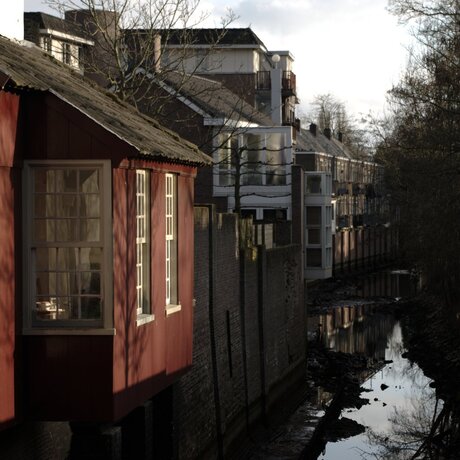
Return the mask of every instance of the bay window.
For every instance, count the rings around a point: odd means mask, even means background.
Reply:
[[[286,185],[287,165],[287,160],[285,150],[284,134],[278,133],[249,133],[242,136],[243,145],[245,149],[242,155],[242,185]]]
[[[27,162],[24,171],[24,233],[26,245],[24,253],[25,303],[25,327],[59,327],[63,326],[110,327],[112,319],[106,310],[111,308],[111,295],[109,291],[111,269],[107,263],[111,247],[110,167],[108,163],[88,161],[84,163],[70,162],[50,162],[45,163]]]

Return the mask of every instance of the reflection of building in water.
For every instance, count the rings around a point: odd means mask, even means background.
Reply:
[[[310,318],[310,330],[315,326],[317,331],[326,347],[342,352],[349,353],[361,353],[371,358],[381,358],[385,356],[385,350],[387,342],[387,337],[394,325],[394,318],[388,315],[376,314],[373,311],[375,306],[369,305],[356,305],[336,307],[321,315]]]
[[[356,294],[360,297],[366,298],[373,297],[408,297],[413,295],[417,292],[418,284],[418,277],[414,276],[407,272],[396,272],[387,271],[383,272],[379,272],[366,277],[357,287]]]

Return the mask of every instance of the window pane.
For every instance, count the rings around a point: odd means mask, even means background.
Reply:
[[[319,206],[307,206],[307,225],[321,225],[321,207]]]
[[[56,297],[56,305],[55,312],[52,319],[61,319],[59,320],[71,319],[75,311],[78,311],[78,306],[74,303],[79,300],[74,297],[73,303],[71,298],[65,297]]]
[[[80,292],[78,292],[77,274],[69,271],[68,273],[57,273],[57,294],[60,296],[76,295]]]
[[[100,294],[100,285],[101,281],[99,272],[82,272],[81,275],[81,294]]]
[[[307,175],[307,193],[314,194],[320,194],[321,192],[321,176],[311,175]]]
[[[93,242],[100,241],[100,219],[80,219],[80,240],[83,241]]]
[[[242,172],[243,184],[248,185],[262,185],[262,163],[259,151],[247,151],[245,157],[243,161],[245,164],[244,170]]]
[[[319,248],[310,248],[306,250],[306,259],[307,266],[314,267],[321,267],[322,263],[322,250]]]
[[[77,170],[56,170],[55,173],[56,187],[55,189],[56,193],[69,192],[77,192]]]
[[[99,178],[99,170],[79,170],[79,191],[85,193],[100,193]]]
[[[102,266],[102,252],[101,248],[81,248],[80,253],[79,270],[101,270]]]
[[[78,249],[74,248],[59,248],[58,251],[57,264],[58,270],[63,271],[75,271],[77,266]]]
[[[34,204],[34,217],[54,217],[56,214],[56,204],[55,195],[43,194],[35,195]]]
[[[266,134],[266,185],[286,185],[286,161],[284,139],[284,135],[277,133]]]
[[[37,248],[35,251],[35,265],[37,271],[42,271],[55,270],[56,266],[56,248]]]
[[[56,240],[55,229],[55,221],[50,220],[46,219],[34,219],[32,232],[33,236],[33,240],[39,242],[52,242]]]
[[[95,194],[90,194],[88,195],[82,195],[80,198],[80,210],[79,215],[82,217],[100,217],[100,199],[99,195]]]
[[[81,319],[97,319],[101,318],[101,310],[102,312],[101,303],[101,299],[97,297],[81,297]]]
[[[56,274],[51,272],[36,272],[36,291],[37,295],[42,296],[54,296],[56,292]]]
[[[55,224],[56,222],[56,241],[63,242],[72,242],[77,240],[76,231],[76,219],[56,219]]]
[[[319,244],[321,243],[321,239],[320,234],[321,236],[321,231],[319,228],[315,229],[311,229],[311,228],[307,230],[308,232],[308,244]]]
[[[56,199],[56,217],[76,217],[78,212],[77,203],[77,194],[66,194],[64,195],[57,195],[55,199]]]

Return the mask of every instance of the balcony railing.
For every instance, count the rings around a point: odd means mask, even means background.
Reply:
[[[282,89],[283,93],[290,93],[287,95],[295,95],[296,91],[296,75],[291,71],[282,71]],[[270,71],[258,71],[256,77],[256,90],[271,90],[271,84]]]
[[[289,92],[293,94],[295,94],[296,90],[296,75],[291,71],[283,71],[282,78],[282,87],[283,91]]]

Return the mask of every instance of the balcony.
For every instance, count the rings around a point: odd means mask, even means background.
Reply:
[[[288,96],[295,95],[296,93],[296,75],[291,71],[283,71],[282,76],[282,88],[283,94],[284,96]]]
[[[281,84],[283,96],[290,96],[296,94],[296,75],[291,71],[282,71],[282,80]],[[258,71],[256,75],[256,90],[261,91],[267,91],[271,90],[271,84],[270,71]]]

